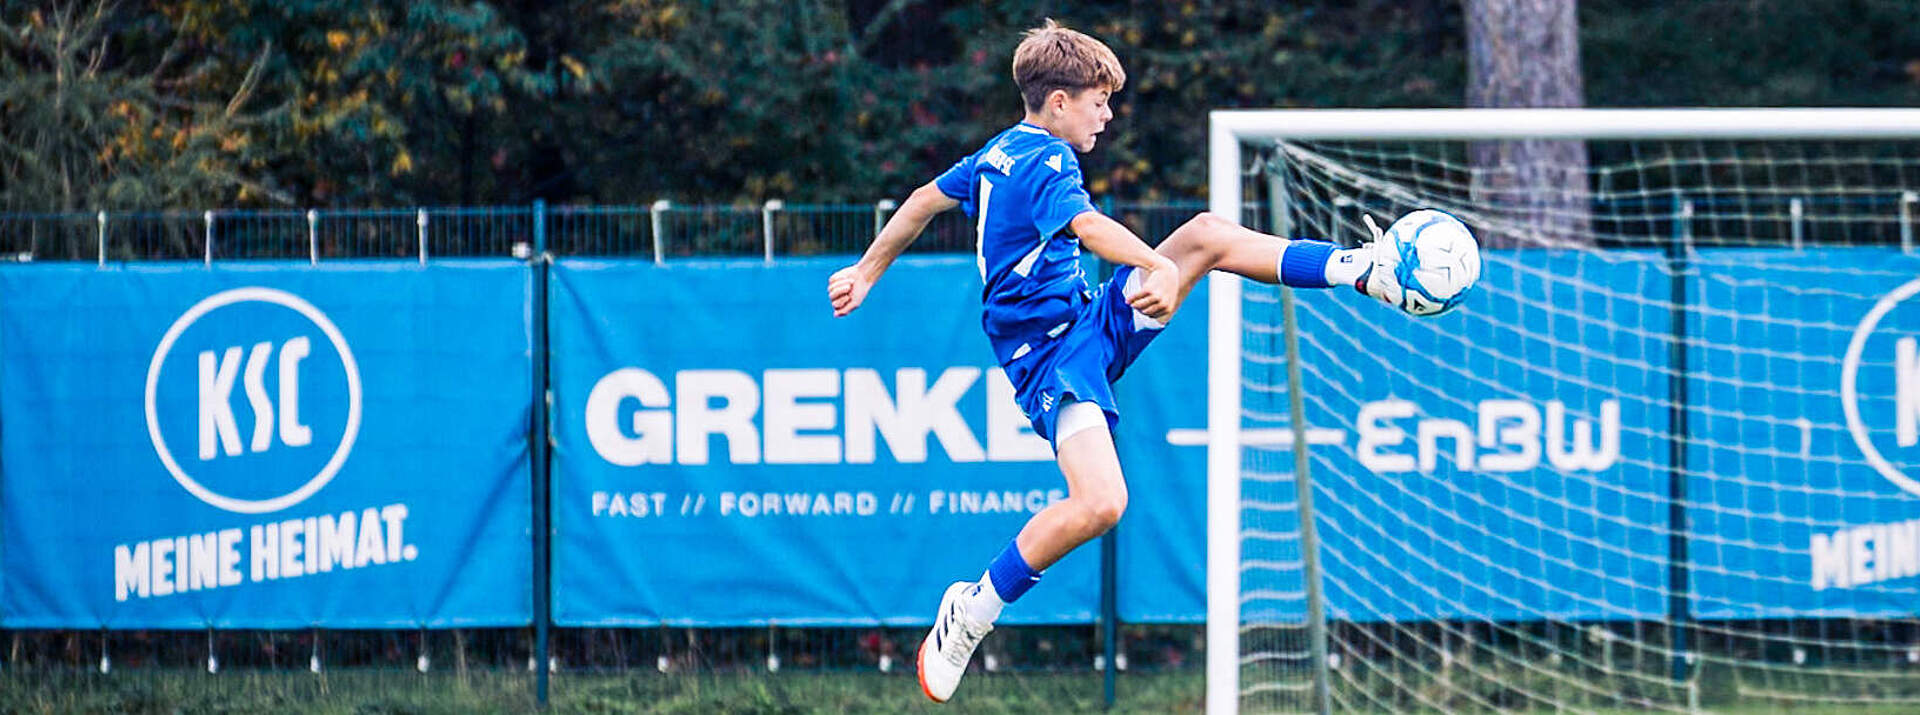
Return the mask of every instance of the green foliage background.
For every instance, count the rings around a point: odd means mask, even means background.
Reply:
[[[1108,41],[1131,75],[1101,148],[1084,161],[1092,191],[1125,200],[1202,196],[1204,111],[1218,106],[1365,107],[1459,106],[1465,94],[1464,3],[1454,0],[1232,0],[1130,3],[925,0],[499,0],[178,0],[174,1],[8,0],[0,9],[0,210],[31,211],[231,206],[348,207],[555,202],[600,203],[870,200],[903,195],[1020,114],[1007,63],[1020,31],[1049,16]],[[1920,100],[1920,5],[1904,0],[1702,0],[1586,0],[1579,8],[1589,106],[1912,105]]]

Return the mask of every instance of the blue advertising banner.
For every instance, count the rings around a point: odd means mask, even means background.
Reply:
[[[1199,623],[1205,621],[1207,490],[1206,445],[1208,282],[1203,279],[1184,302],[1175,317],[1114,387],[1123,417],[1115,432],[1116,447],[1130,492],[1129,509],[1115,530],[1117,537],[1117,603],[1120,621],[1136,623]]]
[[[665,268],[628,260],[562,259],[553,269],[551,317],[554,452],[554,618],[561,625],[928,624],[948,583],[975,579],[1032,514],[1067,494],[1047,444],[1031,433],[979,327],[979,280],[971,257],[907,258],[897,261],[858,312],[835,320],[825,300],[825,282],[840,260],[676,262]],[[1043,582],[1002,617],[1010,623],[1087,622],[1097,613],[1098,549],[1081,549],[1049,570]]]
[[[1824,249],[1807,251],[1715,250],[1701,252],[1687,288],[1693,301],[1690,349],[1689,555],[1694,615],[1700,618],[1752,618],[1790,616],[1893,616],[1920,613],[1920,469],[1920,350],[1920,258],[1885,249]]]
[[[0,551],[8,581],[0,602],[0,622],[10,628],[221,628],[510,626],[530,623],[530,488],[527,452],[530,394],[529,271],[519,262],[445,261],[429,266],[381,262],[130,265],[113,267],[30,265],[0,269]]]
[[[1413,319],[1345,290],[1296,291],[1311,465],[1329,618],[1345,620],[1506,619],[1617,619],[1661,617],[1666,609],[1668,506],[1668,278],[1657,253],[1489,252],[1477,294],[1461,309],[1435,318]],[[1299,622],[1305,611],[1279,300],[1274,289],[1250,285],[1245,304],[1245,414],[1243,508],[1244,618],[1259,622]]]
[[[1920,559],[1920,258],[1872,249],[1706,250],[1692,255],[1686,283],[1686,394],[1671,383],[1672,287],[1662,253],[1491,252],[1476,296],[1456,313],[1412,319],[1346,291],[1297,291],[1312,466],[1329,616],[1341,620],[1661,619],[1667,615],[1670,476],[1684,474],[1691,616],[1699,619],[1912,615]],[[224,628],[509,626],[530,623],[530,274],[520,262],[131,265],[122,267],[19,265],[0,270],[0,627],[18,628]],[[550,285],[555,623],[565,626],[909,625],[927,623],[946,583],[975,577],[1030,516],[1067,493],[1048,447],[1031,433],[980,333],[976,268],[969,257],[901,259],[855,315],[832,319],[823,287],[840,260],[642,262],[560,260]],[[1132,622],[1200,622],[1205,602],[1206,287],[1116,386],[1123,415],[1116,437],[1132,498],[1118,532],[1120,618]],[[1298,622],[1305,611],[1278,292],[1249,284],[1244,325],[1243,597],[1249,622]],[[1087,623],[1098,615],[1098,549],[1070,554],[1002,622]],[[1672,465],[1670,409],[1685,400],[1686,465]]]

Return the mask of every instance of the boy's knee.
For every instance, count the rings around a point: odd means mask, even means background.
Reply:
[[[1230,224],[1228,220],[1216,213],[1209,211],[1204,211],[1195,215],[1189,222],[1196,225],[1197,227],[1215,229],[1223,227]]]
[[[1229,225],[1226,219],[1215,213],[1208,211],[1199,213],[1190,219],[1181,227],[1183,233],[1187,233],[1199,237],[1214,235],[1217,231]]]
[[[1223,246],[1218,239],[1225,235],[1221,231],[1231,225],[1228,221],[1217,214],[1210,212],[1201,212],[1190,219],[1168,236],[1168,241],[1189,250],[1219,252]]]
[[[1112,528],[1122,517],[1127,507],[1128,495],[1123,488],[1095,496],[1088,501],[1087,508],[1091,529],[1097,533],[1103,533]]]

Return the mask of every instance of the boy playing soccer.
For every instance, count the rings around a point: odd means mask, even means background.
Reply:
[[[938,212],[962,206],[978,227],[977,260],[983,283],[983,328],[1036,433],[1052,443],[1069,495],[1034,515],[977,580],[955,582],[946,589],[932,629],[916,655],[920,681],[926,696],[941,703],[951,697],[973,653],[1002,610],[1038,582],[1043,571],[1073,549],[1109,530],[1126,510],[1127,492],[1110,430],[1120,417],[1110,385],[1163,328],[1200,277],[1217,268],[1261,282],[1320,288],[1349,284],[1366,293],[1365,276],[1374,265],[1368,247],[1341,250],[1326,242],[1291,241],[1251,230],[1204,212],[1171,233],[1156,251],[1119,223],[1093,209],[1075,154],[1091,151],[1112,115],[1108,98],[1125,83],[1125,74],[1113,52],[1100,41],[1049,21],[1026,33],[1014,54],[1012,74],[1025,102],[1026,117],[908,197],[858,262],[831,275],[827,292],[837,317],[859,308],[875,281]],[[1077,262],[1082,246],[1122,267],[1104,285],[1090,285]]]

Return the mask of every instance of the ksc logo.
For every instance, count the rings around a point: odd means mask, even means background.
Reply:
[[[1842,362],[1841,400],[1848,430],[1869,464],[1884,477],[1907,492],[1920,497],[1920,469],[1914,466],[1920,455],[1920,351],[1915,337],[1920,334],[1920,301],[1913,300],[1920,291],[1920,279],[1912,280],[1879,299],[1855,329]],[[1890,421],[1893,440],[1886,439]]]
[[[182,487],[209,505],[239,513],[267,513],[296,505],[326,485],[348,459],[359,425],[362,389],[356,363],[343,335],[324,313],[296,295],[272,288],[246,287],[219,292],[193,305],[169,327],[153,353],[145,382],[145,414],[149,435],[159,460]]]

